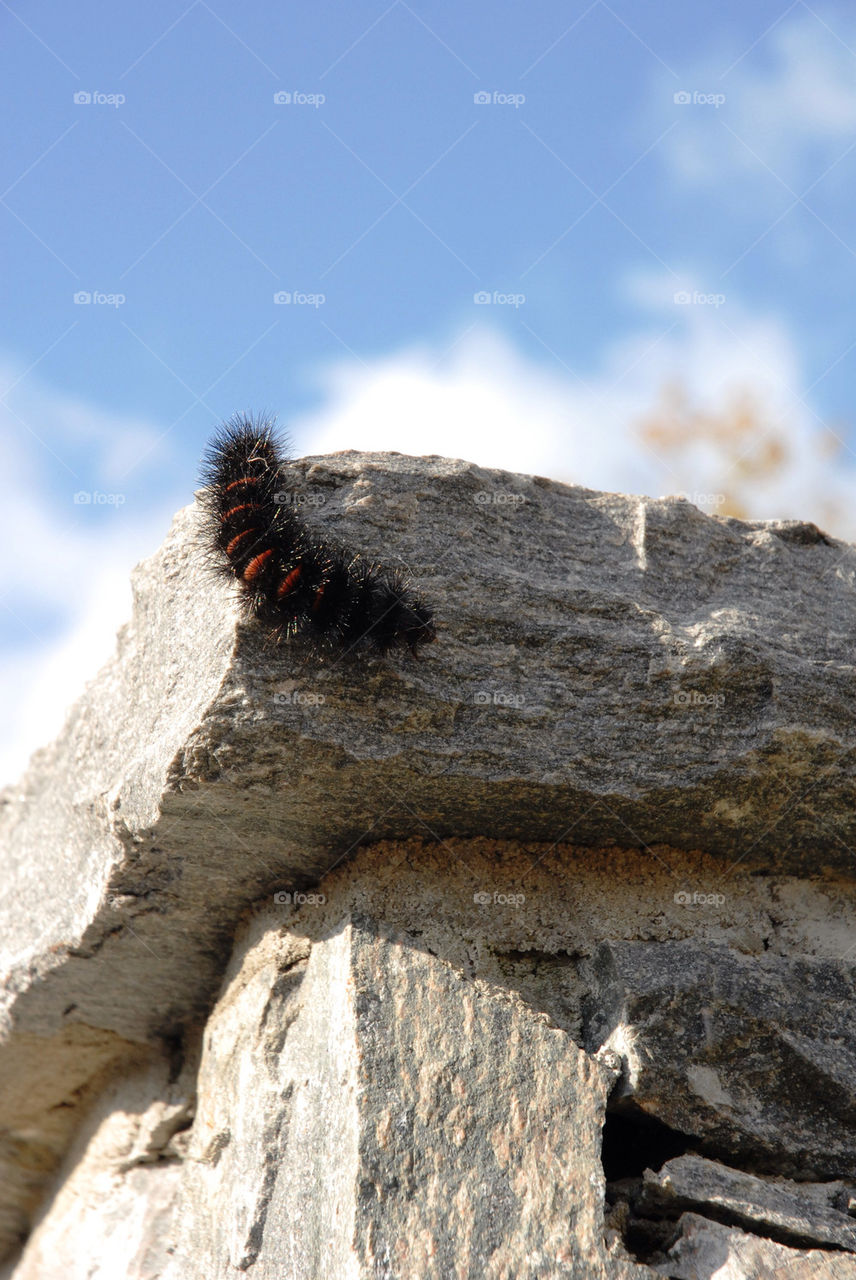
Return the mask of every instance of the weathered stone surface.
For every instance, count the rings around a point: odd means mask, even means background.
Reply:
[[[82,1114],[114,1072],[133,1067],[140,1057],[140,1048],[107,1031],[72,1022],[50,1041],[49,1052],[43,1039],[25,1031],[7,1041],[0,1062],[0,1095],[3,1101],[4,1126],[0,1142],[0,1236],[5,1245],[25,1238],[45,1187],[67,1147]]]
[[[755,1176],[697,1156],[687,1155],[668,1161],[659,1172],[645,1171],[641,1210],[691,1208],[724,1217],[739,1226],[805,1245],[809,1244],[856,1252],[856,1221],[836,1205],[847,1202],[856,1189],[840,1182],[827,1184],[797,1183]]]
[[[794,1249],[689,1213],[680,1219],[681,1236],[671,1251],[669,1260],[655,1267],[654,1272],[673,1280],[856,1280],[856,1258],[847,1253]]]
[[[179,1214],[181,1227],[165,1280],[201,1280],[248,1271],[260,1278],[381,1275],[433,1277],[606,1276],[607,1262],[601,1236],[603,1174],[598,1161],[601,1122],[611,1074],[516,998],[475,984],[407,937],[383,936],[376,921],[347,919],[308,948],[298,933],[277,934],[270,919],[259,943],[249,950],[209,1022],[200,1080],[200,1102]]]
[[[605,1110],[611,1058],[629,1089],[651,1055],[644,1031],[625,1021],[622,1002],[603,999],[602,939],[688,939],[715,964],[723,948],[766,957],[779,949],[814,955],[839,946],[853,885],[737,875],[725,905],[690,908],[673,886],[689,884],[708,898],[718,875],[717,861],[661,850],[672,862],[650,865],[640,850],[587,850],[454,840],[432,845],[380,843],[334,870],[301,907],[269,900],[248,925],[227,970],[220,999],[206,1026],[197,1107],[180,1176],[147,1168],[145,1175],[170,1250],[168,1278],[244,1274],[368,1276],[380,1255],[379,1238],[424,1246],[442,1260],[453,1238],[475,1273],[495,1274],[551,1275],[564,1254],[571,1274],[645,1275],[622,1251],[616,1233],[583,1266],[580,1242],[597,1241],[603,1209],[598,1137]],[[774,1183],[790,1206],[820,1221],[832,1201],[840,1224],[849,1188],[840,1180],[825,1189],[797,1183]],[[87,1265],[104,1249],[106,1280],[115,1246],[111,1226],[126,1211],[132,1193],[114,1170],[116,1206],[105,1200],[102,1245],[95,1213],[87,1228]],[[810,1134],[813,1099],[794,1095],[781,1103],[787,1135],[775,1140],[796,1155]],[[68,1190],[46,1214],[36,1239],[74,1243],[73,1198]],[[472,1230],[463,1229],[476,1185],[485,1204],[501,1202],[507,1258],[474,1212]],[[400,1242],[388,1275],[432,1274],[423,1255],[402,1253]],[[90,1198],[94,1164],[83,1160],[59,1182]],[[772,927],[769,913],[802,889],[802,919],[794,911],[786,931]],[[749,1132],[755,1115],[734,1108],[733,1134]],[[673,1218],[682,1205],[656,1203],[647,1212]],[[154,1115],[155,1096],[123,1111]],[[64,1274],[77,1280],[80,1257],[70,1252]],[[161,1205],[167,1185],[174,1204],[168,1220]],[[725,1170],[731,1189],[742,1186],[739,1170]],[[33,1280],[39,1272],[23,1270],[13,1280]],[[556,1226],[575,1222],[571,1237]]]
[[[183,1170],[185,1132],[192,1116],[195,1081],[192,1069],[171,1084],[168,1064],[156,1064],[130,1072],[121,1082],[106,1089],[79,1132],[59,1174],[56,1194],[48,1201],[32,1233],[21,1261],[0,1273],[18,1280],[144,1280],[159,1280],[171,1253],[174,1210]]]
[[[689,940],[604,942],[599,956],[602,1002],[622,1000],[625,1017],[646,1049],[628,1093],[633,1103],[683,1133],[695,1135],[734,1162],[749,1161],[756,1167],[802,1178],[856,1177],[856,1148],[853,1125],[856,1100],[856,1027],[852,1015],[854,996],[854,952],[827,955],[748,953],[729,945],[707,944]]]
[[[435,852],[421,868],[417,848],[390,848],[363,859],[324,881],[326,902],[291,910],[277,903],[252,919],[230,962],[219,1001],[207,1023],[199,1073],[192,1058],[176,1085],[152,1068],[107,1095],[79,1139],[17,1268],[7,1273],[14,1280],[39,1280],[49,1265],[66,1279],[203,1280],[247,1274],[270,1278],[359,1277],[580,1277],[639,1280],[654,1273],[607,1247],[603,1237],[603,1172],[598,1155],[606,1098],[620,1068],[617,1054],[598,1061],[515,993],[473,976],[445,958],[456,922],[482,913],[473,899],[473,872],[463,867],[445,877],[445,912],[435,921],[420,899],[417,880],[429,881],[429,898],[439,899],[444,881]],[[412,925],[408,932],[371,913],[395,884],[401,889],[394,916]],[[398,852],[411,872],[389,878],[388,855]],[[192,1128],[183,1131],[193,1109],[187,1083],[195,1077],[197,1100]]]
[[[276,650],[251,624],[238,624],[228,588],[206,577],[198,551],[196,509],[180,512],[162,550],[135,574],[135,611],[113,660],[76,707],[58,741],[37,755],[20,787],[4,794],[0,826],[4,863],[0,1100],[4,1178],[0,1222],[14,1240],[98,1080],[142,1052],[171,1053],[202,1025],[220,980],[240,912],[273,889],[308,886],[360,844],[419,836],[438,841],[478,835],[529,845],[535,862],[559,842],[600,846],[604,860],[626,857],[628,879],[594,932],[573,901],[580,854],[563,850],[565,884],[549,928],[517,932],[516,955],[503,951],[496,914],[476,929],[473,969],[522,993],[588,1050],[620,1041],[628,1084],[647,1111],[668,1118],[670,1101],[688,1081],[696,1100],[684,1110],[690,1131],[730,1152],[789,1156],[804,1175],[839,1176],[852,1092],[851,1031],[834,1026],[853,954],[851,890],[856,829],[852,638],[856,633],[855,551],[801,524],[750,524],[707,518],[686,503],[605,495],[447,460],[345,454],[301,464],[329,527],[373,555],[401,556],[438,610],[442,635],[420,664],[406,658],[320,661],[297,647]],[[698,963],[683,984],[640,945],[662,940],[700,946],[738,996],[718,1002],[714,1039],[656,1069],[633,1053],[633,1037],[662,1044],[673,997],[705,1028],[698,1004],[712,994]],[[768,1041],[776,1096],[756,1123],[749,1097],[727,1079],[740,1034],[754,1035],[760,1024]],[[723,924],[672,902],[676,891],[732,894],[736,884],[749,906],[728,900]],[[803,1138],[815,1118],[805,1088],[823,1090],[836,1119],[813,1149]],[[626,898],[659,876],[654,916],[627,926]],[[760,1023],[753,1023],[742,994],[756,966],[761,979]],[[86,1038],[82,1073],[66,1073],[68,1034]],[[830,1013],[808,1039],[798,1022],[827,998]],[[41,1081],[22,1119],[15,1084],[32,1075]],[[794,984],[805,979],[813,992],[797,1007]],[[824,898],[830,910],[822,926],[812,914]],[[752,872],[772,878],[750,892]],[[637,963],[644,982],[627,980]]]

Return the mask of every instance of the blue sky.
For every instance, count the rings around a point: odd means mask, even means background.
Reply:
[[[173,511],[191,499],[201,449],[217,421],[242,408],[276,411],[302,454],[350,447],[444,453],[602,488],[654,494],[685,492],[712,511],[727,493],[748,515],[809,517],[853,538],[856,237],[852,215],[856,154],[856,14],[845,4],[724,3],[714,9],[677,3],[370,3],[251,6],[155,2],[143,9],[17,2],[0,8],[6,136],[1,216],[6,296],[0,336],[0,427],[10,488],[0,598],[0,664],[10,690],[0,771],[10,778],[60,724],[65,706],[110,652],[116,627],[129,612],[128,570],[161,542]],[[661,448],[641,426],[675,382],[699,410],[713,414],[745,393],[755,397],[757,441],[730,442],[700,432]],[[770,440],[785,442],[785,463],[766,480],[745,466],[746,453]]]

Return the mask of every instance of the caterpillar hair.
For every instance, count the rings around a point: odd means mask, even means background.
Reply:
[[[386,653],[397,647],[405,647],[417,658],[419,647],[436,639],[433,611],[413,593],[406,573],[367,562],[333,540],[319,536],[306,525],[297,507],[289,457],[272,421],[236,415],[219,429],[207,449],[201,468],[207,544],[220,570],[238,582],[245,611],[279,636],[303,636],[321,647]]]

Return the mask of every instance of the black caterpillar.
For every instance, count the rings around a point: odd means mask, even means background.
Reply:
[[[433,612],[412,591],[404,573],[366,562],[331,540],[320,538],[309,529],[295,507],[293,482],[288,472],[289,461],[272,421],[236,415],[220,428],[207,449],[202,465],[203,502],[207,523],[206,543],[214,551],[219,570],[238,580],[246,610],[279,636],[303,636],[325,647],[347,650],[369,647],[382,654],[396,647],[407,647],[416,658],[419,647],[436,639]]]

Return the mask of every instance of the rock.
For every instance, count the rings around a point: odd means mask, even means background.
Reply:
[[[688,1212],[679,1220],[682,1233],[672,1250],[668,1261],[654,1268],[654,1272],[673,1280],[799,1280],[856,1280],[856,1258],[849,1254],[816,1250],[797,1250],[720,1224]]]
[[[328,871],[368,842],[435,841],[440,880],[469,848],[480,851],[479,916],[442,952],[443,963],[518,996],[586,1054],[617,1052],[623,1068],[618,1106],[632,1104],[728,1156],[819,1177],[846,1176],[852,1093],[850,1022],[839,1023],[853,956],[854,722],[849,708],[856,616],[855,551],[798,522],[743,523],[706,517],[684,501],[623,498],[436,458],[345,454],[299,464],[325,507],[307,512],[369,555],[408,562],[421,592],[438,608],[441,637],[418,664],[405,657],[318,661],[297,645],[278,648],[237,615],[229,588],[205,574],[195,507],[179,513],[163,549],[136,571],[134,618],[120,634],[117,655],[77,704],[57,742],[36,755],[21,785],[5,794],[0,819],[5,866],[2,918],[4,993],[0,1027],[1,1224],[11,1245],[20,1238],[77,1125],[109,1079],[187,1055],[202,1033],[243,913],[276,892],[310,891]],[[127,1175],[152,1181],[161,1159],[145,1162],[173,1121],[173,1103],[153,1094],[153,1127]],[[509,925],[494,894],[521,892],[495,869],[527,851],[530,901]],[[740,1034],[766,1036],[751,1088],[739,1089]],[[671,1000],[702,1037],[656,1059],[674,1025]],[[832,1118],[812,1139],[823,1098]],[[370,919],[386,922],[395,903],[387,898]],[[817,1014],[817,1030],[807,1036],[801,1019]],[[424,885],[409,891],[424,906]]]
[[[472,982],[410,937],[389,935],[377,920],[350,916],[318,931],[310,950],[300,933],[276,930],[272,919],[265,920],[209,1021],[199,1083],[199,1109],[179,1211],[176,1250],[164,1280],[208,1277],[248,1271],[259,1277],[373,1276],[377,1275],[502,1277],[576,1275],[585,1260],[591,1276],[609,1274],[601,1235],[602,1177],[598,1157],[603,1108],[612,1076],[519,1000]]]
[[[590,850],[454,840],[432,844],[380,842],[338,866],[313,892],[272,894],[243,927],[200,1043],[189,1037],[184,1075],[169,1093],[160,1077],[113,1104],[123,1115],[124,1144],[110,1167],[112,1194],[104,1189],[101,1129],[68,1163],[13,1280],[37,1280],[43,1257],[61,1258],[67,1280],[82,1280],[100,1258],[104,1280],[114,1275],[119,1226],[139,1196],[151,1197],[160,1239],[170,1244],[162,1280],[233,1274],[361,1276],[374,1275],[393,1239],[389,1275],[447,1275],[451,1249],[466,1275],[551,1276],[585,1265],[583,1274],[639,1278],[650,1273],[624,1250],[620,1223],[600,1242],[605,1223],[599,1141],[605,1115],[649,1057],[646,1039],[605,999],[595,978],[605,930],[619,936],[695,937],[700,950],[712,936],[762,951],[771,891],[779,902],[790,893],[787,877],[737,879],[726,909],[693,917],[670,891],[675,877],[658,863],[650,870],[638,850]],[[776,1230],[769,1187],[789,1209],[792,1230],[832,1220],[846,1235],[853,1221],[842,1210],[851,1188],[769,1181],[686,1156],[664,1167],[693,1206],[718,1212],[727,1194],[744,1215],[757,1210],[757,1230]],[[796,1152],[813,1100],[790,1098],[790,1142]],[[644,1211],[668,1226],[685,1201],[662,1196],[648,1199]],[[134,1265],[145,1277],[147,1209],[137,1204]],[[809,883],[804,882],[802,949],[817,948]],[[176,1150],[173,1131],[187,1114],[191,1087],[197,1094],[195,1120]],[[715,882],[716,862],[690,860],[701,892]],[[80,1202],[100,1205],[86,1224],[86,1250],[76,1252]],[[480,1228],[475,1202],[495,1209]],[[735,1131],[753,1118],[734,1112]]]
[[[298,907],[275,902],[256,913],[239,938],[201,1044],[201,1064],[193,1052],[172,1086],[165,1071],[141,1070],[102,1101],[61,1171],[53,1203],[48,1204],[15,1271],[13,1280],[40,1280],[48,1261],[67,1280],[103,1280],[118,1276],[192,1280],[251,1273],[256,1277],[378,1276],[533,1278],[583,1274],[608,1280],[641,1280],[654,1274],[604,1242],[600,1138],[607,1096],[620,1070],[615,1054],[593,1057],[521,997],[451,961],[461,955],[462,925],[485,920],[472,886],[483,882],[484,867],[445,867],[437,852],[383,845],[324,879],[324,892]],[[396,886],[400,897],[392,913],[382,909]],[[513,861],[503,876],[521,874]]]
[[[696,1156],[688,1155],[668,1161],[659,1172],[645,1171],[644,1190],[639,1209],[650,1213],[652,1208],[691,1208],[728,1220],[736,1225],[802,1245],[833,1246],[838,1249],[856,1252],[856,1222],[835,1206],[842,1193],[855,1190],[841,1183],[819,1184],[799,1183],[761,1178]]]
[[[195,1082],[193,1073],[186,1073],[182,1081],[170,1083],[168,1065],[154,1063],[134,1069],[104,1092],[78,1134],[60,1172],[56,1192],[39,1216],[20,1264],[4,1273],[20,1280],[44,1280],[61,1276],[65,1280],[159,1280],[172,1253],[173,1217],[184,1168],[180,1129],[191,1122]]]
[[[626,1019],[646,1049],[627,1094],[634,1104],[682,1133],[695,1136],[736,1164],[748,1160],[754,1167],[806,1179],[856,1176],[856,1153],[852,1125],[856,1071],[856,1028],[850,1013],[854,997],[852,956],[824,948],[820,956],[803,950],[758,953],[744,947],[691,938],[662,941],[611,941],[603,943],[596,971],[600,976],[599,1008],[620,1003]],[[771,886],[773,899],[790,896],[789,887]],[[733,879],[721,888],[731,893],[742,892],[742,885]],[[828,900],[824,910],[833,922],[835,909]],[[813,908],[806,888],[806,911]],[[770,901],[771,916],[779,909]]]

